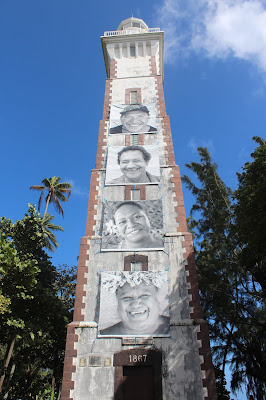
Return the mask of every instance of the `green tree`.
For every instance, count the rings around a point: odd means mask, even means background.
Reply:
[[[58,213],[64,216],[63,209],[60,202],[67,202],[71,193],[72,184],[65,182],[60,182],[61,178],[53,176],[54,177],[46,178],[42,181],[42,185],[34,185],[29,188],[32,190],[42,191],[38,203],[38,209],[40,212],[41,205],[44,198],[46,203],[45,210],[43,216],[44,218],[46,214],[48,209],[49,204],[52,203]],[[47,194],[45,198],[46,192]]]
[[[216,387],[218,400],[230,400],[230,393],[226,388],[226,382],[223,371],[217,366],[214,367],[216,379]]]
[[[58,297],[60,306],[55,315],[57,316],[55,322],[57,324],[56,328],[53,332],[53,355],[52,378],[51,393],[59,394],[62,380],[65,345],[67,330],[67,325],[72,322],[73,316],[75,292],[76,286],[77,268],[72,266],[70,267],[65,264],[57,268],[54,284],[54,287]],[[60,324],[58,324],[58,316],[60,319]]]
[[[33,301],[29,308],[29,313],[32,319],[32,326],[29,335],[27,330],[18,341],[11,363],[15,368],[8,391],[8,400],[17,400],[18,398],[27,399],[34,399],[37,395],[44,399],[50,399],[57,398],[60,392],[63,370],[63,364],[67,326],[72,320],[72,309],[68,309],[68,303],[61,300],[61,295],[58,291],[58,283],[64,292],[62,287],[61,276],[61,267],[58,273],[56,270],[46,282],[39,282],[35,297],[36,306]],[[76,269],[65,266],[64,269],[73,281],[73,289],[75,284]],[[71,293],[69,285],[65,292]],[[71,269],[73,272],[73,277],[71,277]],[[58,282],[58,276],[60,276],[60,282]]]
[[[15,343],[17,335],[25,328],[27,317],[25,313],[28,301],[32,299],[32,288],[37,284],[37,275],[39,272],[38,260],[32,255],[32,247],[35,246],[37,251],[43,247],[43,235],[41,231],[41,218],[36,215],[35,209],[31,206],[29,210],[29,214],[26,214],[24,220],[14,224],[10,220],[3,218],[0,219],[0,287],[1,295],[5,298],[7,306],[3,313],[0,314],[0,319],[2,342],[6,343],[6,353],[2,365],[0,383],[0,393],[1,393],[6,371],[8,367]],[[27,240],[32,242],[30,248],[19,245],[19,238],[24,237],[23,244]]]
[[[0,338],[1,349],[6,348],[6,354],[4,366],[5,379],[2,393],[5,399],[11,400],[24,399],[35,399],[37,395],[44,399],[53,398],[59,394],[62,376],[66,333],[68,323],[72,321],[74,291],[76,275],[76,268],[64,266],[56,270],[43,248],[45,244],[42,218],[31,205],[23,220],[19,220],[14,223],[5,218],[0,219],[0,231],[2,235],[1,250],[1,267],[5,271],[1,271],[0,290],[4,300],[0,321],[1,325]],[[35,269],[31,280],[31,264]],[[16,262],[15,256],[19,258],[20,263]]]
[[[258,145],[250,156],[254,159],[250,162],[245,163],[242,173],[238,174],[238,187],[234,194],[235,202],[234,210],[235,220],[235,231],[237,232],[240,251],[239,252],[239,260],[243,269],[247,272],[250,280],[246,287],[250,297],[256,301],[256,306],[251,311],[254,316],[255,324],[242,329],[242,340],[241,344],[242,348],[236,350],[233,356],[234,362],[233,377],[232,385],[236,387],[244,380],[244,376],[248,376],[248,386],[251,391],[256,394],[258,399],[263,399],[266,391],[266,276],[266,202],[266,141],[259,137],[254,137],[253,139]],[[245,352],[251,348],[253,353],[249,353],[248,364],[246,361]]]
[[[182,180],[195,197],[195,203],[192,208],[189,220],[189,226],[193,233],[201,298],[204,312],[209,324],[215,363],[220,366],[222,374],[219,379],[223,379],[226,362],[230,364],[233,370],[232,388],[237,389],[241,383],[246,383],[248,392],[250,390],[257,394],[258,398],[265,389],[265,352],[264,347],[255,343],[256,336],[265,341],[265,306],[258,301],[257,290],[252,275],[242,262],[242,256],[243,246],[240,240],[235,219],[233,197],[232,190],[226,186],[219,176],[217,170],[217,166],[212,160],[206,148],[199,148],[200,163],[192,162],[186,165],[196,176],[197,184],[193,182],[186,174]]]
[[[57,292],[57,294],[63,304],[70,314],[70,319],[72,316],[72,312],[74,309],[75,291],[76,287],[77,267],[73,266],[69,267],[68,265],[64,264],[58,266],[56,273],[55,287]]]
[[[201,158],[199,163],[194,162],[185,165],[196,174],[199,185],[194,184],[190,178],[186,175],[183,177],[183,181],[195,197],[196,201],[191,210],[191,216],[189,219],[189,228],[193,231],[197,264],[197,268],[202,305],[206,317],[209,323],[211,338],[213,342],[214,353],[217,359],[217,363],[221,363],[221,370],[224,377],[225,371],[225,366],[230,346],[230,335],[234,331],[235,325],[234,321],[230,322],[233,312],[231,304],[231,299],[237,279],[235,275],[235,241],[231,233],[232,210],[231,205],[232,192],[224,183],[220,178],[217,172],[217,165],[213,163],[207,149],[199,147],[198,151]]]
[[[51,231],[64,231],[64,230],[61,226],[53,224],[51,221],[54,219],[54,216],[48,213],[46,213],[43,218],[42,221],[42,228],[44,233],[45,239],[45,247],[49,250],[54,252],[55,250],[59,245],[56,238],[55,234]]]
[[[237,230],[242,249],[241,254],[241,262],[250,272],[254,281],[258,283],[264,292],[263,296],[266,297],[266,215],[266,141],[259,137],[252,138],[258,145],[255,150],[251,155],[254,161],[245,163],[242,174],[238,174],[239,187],[235,192],[236,206],[235,204],[235,211]]]

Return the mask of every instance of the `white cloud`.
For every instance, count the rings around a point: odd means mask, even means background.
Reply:
[[[81,188],[73,179],[69,179],[67,178],[61,181],[66,182],[67,182],[71,184],[72,186],[72,195],[77,195],[83,197],[87,197],[88,195],[88,191],[85,191],[87,190]]]
[[[207,140],[203,140],[198,138],[197,139],[193,137],[189,139],[187,146],[191,149],[192,153],[196,154],[197,152],[198,147],[206,147],[212,156],[215,150],[214,145],[212,139]]]
[[[265,91],[263,87],[260,87],[256,89],[252,92],[252,97],[255,98],[259,98],[264,96]]]
[[[162,6],[157,8],[157,22],[165,32],[165,54],[166,62],[175,62],[180,55],[184,56],[188,55],[192,52],[203,52],[209,57],[225,58],[230,56],[251,62],[257,66],[261,71],[266,72],[266,0],[169,0],[163,0]]]
[[[197,151],[198,146],[194,138],[191,138],[188,143],[188,146],[191,150],[193,154],[194,152],[194,155]]]

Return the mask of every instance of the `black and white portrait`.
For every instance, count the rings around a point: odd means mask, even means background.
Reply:
[[[120,336],[129,335],[138,336],[142,335],[155,336],[169,336],[169,304],[167,275],[167,271],[148,271],[128,272],[130,271],[116,272],[101,272],[101,290],[100,301],[99,336]]]
[[[108,149],[108,153],[106,173],[106,185],[116,185],[139,184],[158,184],[160,180],[159,151],[159,145],[149,146],[145,146],[131,145],[133,146],[128,146],[120,147],[122,146],[110,147]]]
[[[110,134],[119,133],[132,133],[136,134],[141,133],[146,133],[157,132],[156,125],[156,120],[155,103],[151,103],[143,104],[137,103],[139,104],[119,105],[112,105],[110,112]]]
[[[102,251],[110,251],[151,250],[163,250],[164,246],[163,237],[163,225],[162,204],[161,200],[146,200],[144,201],[125,201],[115,202],[109,201],[104,204],[102,239]]]

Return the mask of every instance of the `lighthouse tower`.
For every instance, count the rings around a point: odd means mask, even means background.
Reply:
[[[101,39],[107,76],[102,120],[100,121],[95,169],[91,172],[90,192],[85,236],[81,238],[74,316],[73,321],[68,328],[61,400],[191,400],[216,399],[215,381],[211,357],[207,324],[202,318],[191,234],[187,230],[179,168],[175,162],[169,118],[166,113],[163,89],[164,71],[164,33],[158,28],[149,28],[143,20],[133,17],[122,21],[116,31],[105,32]]]

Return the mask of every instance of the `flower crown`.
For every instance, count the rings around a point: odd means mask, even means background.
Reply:
[[[102,287],[110,291],[115,292],[118,287],[123,287],[127,282],[132,288],[141,284],[144,283],[149,286],[153,285],[159,289],[163,283],[167,282],[167,271],[144,271],[146,272],[136,271],[132,272],[130,271],[116,272],[110,271],[108,272],[102,272],[101,277],[102,283]]]

